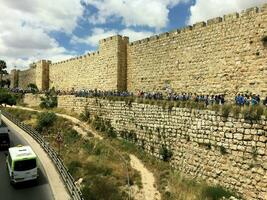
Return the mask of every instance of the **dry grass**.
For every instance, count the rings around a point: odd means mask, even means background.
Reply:
[[[59,116],[51,127],[42,129],[41,133],[55,150],[58,150],[58,145],[55,139],[59,129],[62,134],[63,132],[64,143],[61,145],[60,154],[64,162],[76,181],[81,178],[83,179],[82,189],[85,199],[99,199],[122,200],[127,198],[127,173],[125,165],[114,148],[112,148],[104,142],[97,139],[91,138],[88,140],[83,139],[76,131],[72,129],[73,125],[70,121],[60,117]],[[8,111],[24,122],[35,127],[37,126],[37,117],[38,113],[34,112],[16,109],[8,109]],[[130,184],[139,186],[141,189],[141,176],[137,171],[128,166],[130,178]],[[126,160],[130,160],[127,154],[122,152],[121,153]]]
[[[64,134],[64,146],[61,150],[61,155],[73,176],[76,180],[82,177],[84,180],[84,185],[83,192],[87,198],[84,199],[92,199],[92,194],[97,199],[107,199],[114,200],[126,199],[127,194],[126,173],[123,163],[114,149],[120,152],[126,160],[129,160],[128,154],[130,153],[136,155],[155,176],[157,188],[161,192],[163,200],[219,200],[223,195],[228,196],[233,194],[218,186],[210,187],[204,182],[199,182],[186,178],[177,171],[171,168],[168,163],[156,159],[152,156],[146,153],[141,149],[136,147],[135,145],[124,140],[110,139],[101,141],[93,138],[89,140],[81,139],[75,131],[71,130],[72,124],[68,121],[59,117],[56,123],[49,129],[50,135],[48,132],[44,132],[49,142],[57,149],[57,145],[55,142],[55,135],[60,128]],[[22,120],[33,125],[37,117],[34,117],[37,113],[12,109],[10,111]],[[140,174],[134,170],[130,169],[130,183],[137,185],[141,188],[142,187]],[[95,187],[95,184],[102,185],[102,187]],[[33,117],[30,121],[29,117]],[[108,196],[100,196],[108,194]]]

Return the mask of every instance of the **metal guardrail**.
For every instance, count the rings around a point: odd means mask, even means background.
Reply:
[[[8,119],[19,127],[27,133],[36,140],[47,153],[50,157],[60,174],[71,196],[73,200],[83,200],[82,194],[80,190],[75,184],[75,182],[73,178],[65,166],[62,160],[58,155],[56,151],[51,148],[50,146],[44,139],[36,130],[29,126],[21,122],[9,113],[3,110],[1,110],[2,115],[3,115]]]

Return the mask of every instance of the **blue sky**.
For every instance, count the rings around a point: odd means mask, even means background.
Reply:
[[[58,1],[50,0],[0,0],[0,8],[2,12],[0,16],[0,26],[1,30],[0,37],[0,58],[7,62],[9,70],[15,66],[20,69],[26,68],[31,63],[43,59],[48,59],[56,62],[97,50],[98,46],[98,41],[103,38],[118,34],[130,37],[130,41],[141,39],[159,33],[169,31],[212,18],[233,12],[239,12],[247,8],[264,4],[267,0],[56,0]]]

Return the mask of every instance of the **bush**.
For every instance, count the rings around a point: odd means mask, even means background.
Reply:
[[[37,129],[38,131],[42,131],[43,129],[53,125],[57,118],[56,114],[52,112],[43,112],[45,113],[40,113],[37,117]]]
[[[264,114],[264,108],[262,106],[258,105],[256,106],[255,107],[255,114],[254,119],[256,120],[260,120],[262,115]]]
[[[227,153],[227,151],[225,147],[224,146],[220,146],[220,151],[222,155],[228,154]]]
[[[212,105],[212,110],[216,112],[219,112],[220,108],[220,106],[221,105],[216,104]]]
[[[9,105],[13,106],[11,105],[16,105],[17,98],[16,97],[16,96],[10,93],[5,89],[0,89],[0,104],[5,104]]]
[[[264,114],[264,110],[262,106],[257,105],[255,106],[246,106],[243,111],[243,115],[245,120],[251,120],[249,121],[256,120],[260,120],[262,115]]]
[[[231,105],[223,105],[222,108],[222,115],[224,118],[228,118],[229,115],[231,111],[231,107],[232,109]]]
[[[78,168],[81,168],[82,167],[82,163],[79,161],[72,161],[68,164],[67,165],[68,171],[69,171],[71,175],[75,177],[76,174],[78,170]]]
[[[93,177],[93,180],[88,181],[88,185],[87,183],[86,186],[82,188],[82,192],[85,200],[120,200],[124,199],[121,195],[116,185],[116,181],[109,177],[105,177],[99,176],[97,177]]]
[[[98,116],[95,116],[95,117],[92,124],[95,129],[101,131],[101,132],[106,134],[107,136],[107,137],[111,138],[115,138],[117,137],[117,133],[113,127],[112,126],[110,122],[111,121],[105,120],[103,119]]]
[[[240,113],[241,113],[241,107],[237,105],[236,105],[232,107],[232,112],[234,117],[237,118],[238,118]]]
[[[89,107],[85,107],[84,111],[80,114],[80,118],[81,120],[86,122],[90,122],[91,116],[90,112],[88,108]]]
[[[167,145],[163,145],[160,149],[160,152],[159,153],[163,161],[167,162],[170,161],[170,160],[173,155],[172,151],[165,146]]]
[[[204,196],[211,200],[219,200],[223,198],[224,197],[229,198],[235,195],[231,192],[226,190],[220,186],[212,186],[210,187],[205,187],[207,188],[203,189],[202,194]]]
[[[27,88],[29,88],[27,89],[31,91],[30,92],[34,94],[38,92],[39,91],[36,85],[37,84],[31,83],[29,84],[28,84]]]
[[[77,131],[72,129],[68,130],[68,131],[64,133],[64,142],[68,144],[71,144],[79,140],[80,138],[81,140],[81,137]]]
[[[252,149],[252,156],[255,161],[258,155],[258,152],[257,147],[253,146]]]
[[[40,97],[41,101],[40,106],[39,104],[40,108],[44,109],[42,108],[44,108],[48,109],[53,108],[57,106],[57,95],[54,89],[52,89],[46,93],[45,96],[46,97]]]
[[[267,36],[263,36],[261,40],[264,46],[267,47]]]

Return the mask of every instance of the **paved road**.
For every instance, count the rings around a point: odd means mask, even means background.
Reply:
[[[10,185],[9,183],[9,179],[5,164],[5,155],[3,151],[0,151],[0,199],[3,200],[54,200],[50,186],[44,173],[43,167],[42,167],[40,163],[39,162],[40,169],[39,174],[40,176],[37,185],[36,185],[29,183],[25,184],[21,184],[15,187]],[[18,135],[17,136],[14,130],[10,128],[11,130],[10,137],[12,144],[10,145],[15,146],[19,144],[26,145],[27,145],[26,141]]]

